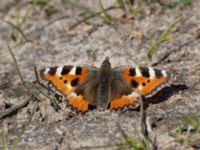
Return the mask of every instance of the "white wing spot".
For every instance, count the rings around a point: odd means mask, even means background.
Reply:
[[[45,68],[44,74],[47,74],[48,73],[50,69],[48,67],[46,70]]]
[[[167,77],[167,75],[166,71],[163,70],[162,73],[164,77]]]
[[[155,70],[151,67],[149,67],[149,70],[150,78],[155,78]]]
[[[71,75],[75,75],[76,69],[76,67],[73,67],[69,73]]]
[[[61,75],[61,73],[63,69],[63,67],[61,66],[57,68],[56,73],[57,75]]]
[[[77,94],[73,92],[74,93],[70,93],[68,96],[72,97],[76,97],[77,95]]]
[[[133,92],[127,96],[131,97],[139,97],[139,94],[135,92]]]
[[[139,67],[137,67],[135,68],[136,74],[136,76],[141,76],[141,73]]]

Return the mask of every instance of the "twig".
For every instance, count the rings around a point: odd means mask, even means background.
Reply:
[[[148,133],[146,121],[146,111],[144,109],[144,102],[142,97],[139,93],[140,97],[139,95],[140,103],[140,111],[141,125],[141,131],[145,138],[147,139],[148,137]]]
[[[1,111],[0,114],[0,120],[3,119],[8,116],[22,108],[28,105],[31,99],[32,98],[29,98],[19,104],[10,108],[5,110],[6,111]]]

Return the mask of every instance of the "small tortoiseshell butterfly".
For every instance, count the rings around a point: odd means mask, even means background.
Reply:
[[[125,106],[133,106],[138,104],[138,100],[140,96],[148,97],[157,91],[166,83],[170,80],[170,75],[165,71],[154,69],[150,67],[129,67],[123,66],[112,68],[108,56],[103,62],[100,68],[83,66],[70,66],[72,65],[57,67],[53,67],[41,70],[40,71],[41,77],[53,84],[66,98],[67,102],[80,112],[84,113],[92,106],[96,106],[97,108],[110,109],[117,109],[122,108]]]

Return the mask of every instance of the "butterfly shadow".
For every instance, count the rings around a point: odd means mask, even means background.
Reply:
[[[154,95],[153,96],[148,98],[144,98],[144,108],[146,109],[149,105],[150,104],[157,104],[163,102],[167,100],[173,95],[179,92],[180,91],[182,91],[188,89],[188,87],[187,86],[183,84],[178,84],[180,85],[173,85],[166,87],[165,87],[159,91]]]

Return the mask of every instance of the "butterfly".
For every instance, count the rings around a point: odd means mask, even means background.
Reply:
[[[92,107],[94,106],[101,109],[108,109],[112,110],[124,108],[126,106],[134,106],[138,104],[140,96],[146,97],[150,96],[157,91],[162,87],[170,80],[171,76],[170,74],[163,70],[155,69],[151,67],[133,67],[121,66],[112,68],[108,57],[106,57],[99,68],[91,66],[77,66],[69,65],[57,67],[52,67],[40,70],[40,74],[42,78],[48,81],[59,91],[63,94],[66,99],[67,103],[72,106],[79,112],[85,113]]]

